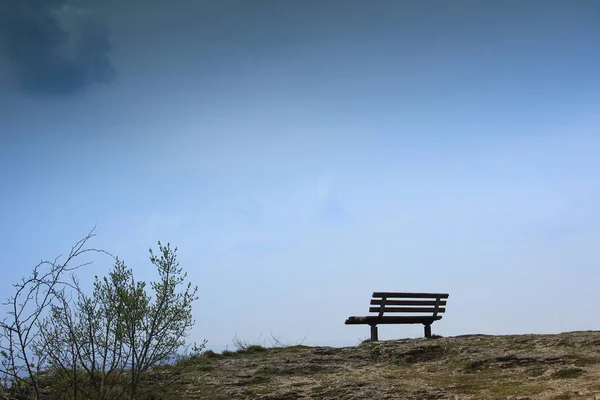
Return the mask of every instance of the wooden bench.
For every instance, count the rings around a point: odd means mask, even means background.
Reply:
[[[357,324],[368,324],[371,328],[371,341],[377,341],[378,337],[377,324],[423,324],[426,338],[431,338],[431,324],[443,317],[439,314],[445,312],[446,300],[450,294],[436,293],[414,293],[392,292],[374,292],[370,304],[369,312],[378,313],[377,315],[363,316],[351,316],[344,323],[348,325]],[[389,315],[389,313],[405,313],[410,315]]]

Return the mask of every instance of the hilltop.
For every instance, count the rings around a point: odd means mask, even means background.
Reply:
[[[152,398],[208,399],[213,400],[240,399],[284,400],[307,399],[565,399],[600,399],[600,330],[549,335],[509,335],[505,336],[471,335],[432,339],[406,339],[364,343],[358,346],[341,348],[296,346],[266,349],[259,346],[250,346],[247,350],[220,354],[209,352],[199,357],[185,360],[174,366],[164,367],[154,372],[148,385],[157,388]],[[176,379],[176,383],[160,389],[161,383]]]

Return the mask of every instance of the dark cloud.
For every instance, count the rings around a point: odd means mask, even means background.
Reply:
[[[88,10],[75,7],[65,0],[0,0],[0,48],[13,68],[16,80],[20,88],[28,93],[40,95],[70,95],[84,92],[90,85],[109,82],[114,74],[110,59],[110,46],[107,29],[94,19],[92,13]]]

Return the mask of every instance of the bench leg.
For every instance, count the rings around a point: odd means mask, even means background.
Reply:
[[[431,338],[431,326],[429,325],[425,325],[424,330],[425,338]]]
[[[377,325],[372,325],[370,326],[371,336],[371,341],[378,341],[378,330]]]

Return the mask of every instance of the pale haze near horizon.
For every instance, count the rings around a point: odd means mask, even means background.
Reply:
[[[93,246],[115,253],[132,267],[139,279],[153,279],[146,251],[159,240],[178,246],[180,263],[199,290],[191,341],[206,339],[215,350],[230,345],[234,336],[249,340],[268,339],[272,333],[283,341],[319,345],[351,345],[368,336],[368,326],[344,326],[349,315],[366,315],[372,291],[421,291],[450,293],[446,316],[432,327],[440,335],[538,333],[600,329],[594,310],[599,303],[600,169],[600,49],[600,6],[595,2],[332,2],[181,2],[77,2],[105,29],[89,40],[75,63],[49,67],[33,45],[27,59],[14,50],[18,39],[33,42],[42,50],[50,46],[41,39],[17,37],[18,32],[0,28],[0,245],[3,255],[0,295],[7,298],[14,283],[39,261],[64,253],[96,224]],[[422,336],[421,325],[381,326],[381,339]],[[63,10],[16,10],[7,7],[13,21],[39,23],[35,15]],[[109,269],[110,260],[101,259],[81,273],[85,282]],[[40,64],[36,77],[23,69],[29,59]],[[69,35],[83,35],[76,26],[60,22]]]

